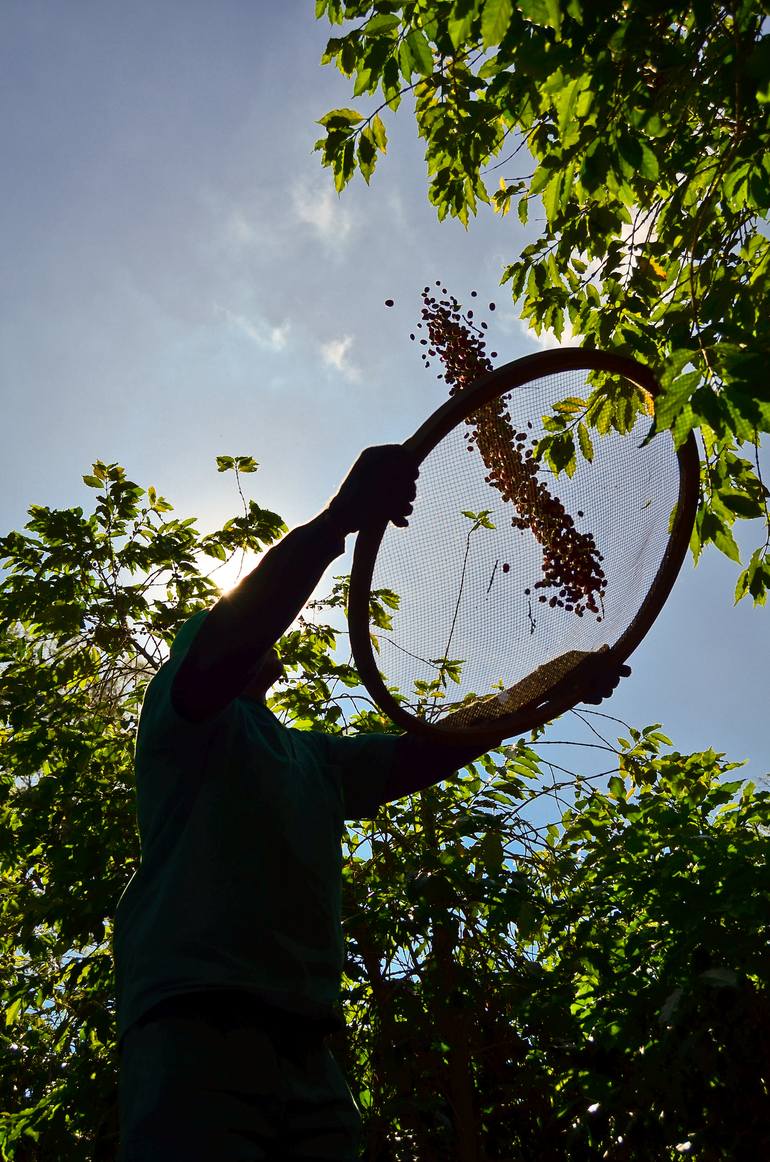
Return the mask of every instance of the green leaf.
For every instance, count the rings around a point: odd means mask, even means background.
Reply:
[[[737,516],[747,519],[763,516],[764,507],[758,498],[734,489],[720,489],[717,495],[722,504],[731,512]]]
[[[476,531],[477,528],[483,527],[494,530],[495,526],[489,519],[491,510],[482,510],[477,513],[463,510],[461,514],[473,522],[473,529],[470,531]]]
[[[356,74],[356,78],[353,91],[353,95],[357,97],[376,88],[376,80],[373,79],[373,72],[369,69],[359,69]]]
[[[351,127],[359,123],[363,120],[363,116],[356,111],[350,108],[339,108],[330,111],[321,118],[317,123],[327,128]]]
[[[471,9],[458,14],[455,7],[453,7],[447,23],[447,29],[450,40],[455,51],[459,52],[465,44],[470,35],[473,24],[473,13]]]
[[[403,77],[407,84],[411,83],[412,77],[415,71],[415,67],[413,58],[406,40],[404,40],[399,44],[398,51],[398,57],[400,70]]]
[[[580,449],[583,456],[587,461],[592,462],[594,452],[592,440],[584,421],[580,421],[578,425],[578,436]]]
[[[655,401],[655,418],[657,429],[663,429],[669,427],[677,414],[684,406],[702,381],[702,372],[695,370],[678,376]]]
[[[431,665],[438,667],[440,671],[439,677],[443,685],[447,677],[459,684],[461,680],[461,670],[464,663],[464,659],[454,659],[440,658],[438,659],[429,659]]]
[[[366,182],[368,184],[375,167],[377,158],[377,148],[371,127],[366,127],[360,135],[358,141],[358,163],[360,171]]]
[[[235,466],[239,472],[246,473],[253,473],[257,471],[259,466],[253,457],[249,456],[239,456],[235,458]]]
[[[234,468],[235,464],[235,457],[223,455],[216,457],[217,470],[221,473]]]
[[[5,1021],[6,1027],[10,1027],[16,1020],[19,1014],[24,998],[22,997],[18,997],[6,1008],[5,1015]]]
[[[518,0],[518,8],[526,19],[537,25],[554,28],[559,33],[561,26],[561,9],[559,0]]]
[[[646,142],[640,141],[641,148],[640,171],[643,177],[651,181],[657,181],[660,173],[658,161],[652,150]]]
[[[90,488],[101,489],[103,481],[98,477],[94,475],[83,475],[82,479]]]
[[[398,16],[391,14],[382,13],[372,17],[366,24],[363,29],[364,35],[368,37],[377,37],[382,36],[395,37],[400,24],[400,20]]]
[[[488,831],[477,847],[477,854],[488,875],[494,874],[500,871],[504,858],[504,848],[501,838],[496,832]]]
[[[608,788],[610,797],[620,800],[626,799],[626,787],[624,779],[616,775],[609,777]]]
[[[227,560],[227,551],[225,547],[219,540],[213,539],[206,539],[201,543],[201,547],[206,554],[218,560],[223,561]]]
[[[587,87],[589,80],[589,76],[581,76],[573,79],[561,87],[553,96],[553,102],[557,113],[559,130],[562,135],[570,126],[576,116],[579,97],[583,89]]]
[[[387,139],[385,127],[379,115],[375,114],[372,120],[371,129],[374,141],[381,152],[385,153],[387,146]]]
[[[542,196],[543,203],[548,221],[551,222],[556,218],[561,205],[562,188],[564,177],[563,171],[557,170],[553,175],[544,190]]]
[[[554,410],[561,413],[572,414],[583,411],[586,406],[586,401],[580,397],[570,396],[557,402],[554,406]]]
[[[512,0],[485,0],[482,16],[481,29],[483,46],[487,49],[500,44],[506,33],[510,24],[513,11]]]
[[[356,68],[357,60],[357,45],[351,37],[345,37],[341,43],[338,61],[338,66],[345,76],[350,76]]]
[[[400,605],[400,595],[389,589],[378,589],[372,594],[384,604],[393,609],[399,609]]]
[[[355,170],[355,142],[353,138],[348,138],[341,149],[334,158],[333,167],[336,192],[340,193],[352,178]]]
[[[763,548],[754,551],[747,567],[739,576],[735,591],[735,604],[747,595],[751,595],[756,605],[765,605],[767,590],[770,586],[770,564],[765,558]]]
[[[529,195],[533,196],[542,192],[551,181],[554,175],[554,169],[552,161],[549,159],[539,164],[531,180],[529,190]]]
[[[724,522],[713,509],[703,508],[697,513],[695,526],[702,544],[712,541],[726,556],[740,564],[740,555],[738,547],[730,530]]]
[[[423,76],[431,75],[434,65],[432,52],[429,44],[423,33],[417,29],[413,29],[405,39],[404,43],[408,46],[411,58],[416,71]]]
[[[569,476],[573,476],[576,468],[576,457],[574,439],[570,431],[546,437],[539,442],[538,449],[538,455],[542,454],[546,462],[557,476],[563,471]]]

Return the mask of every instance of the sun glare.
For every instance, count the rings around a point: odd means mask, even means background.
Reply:
[[[219,588],[223,594],[231,591],[255,568],[260,559],[259,555],[249,551],[243,552],[239,551],[227,560],[215,566],[209,573],[210,578]]]

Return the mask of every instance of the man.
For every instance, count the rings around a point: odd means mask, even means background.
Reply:
[[[285,728],[267,708],[264,696],[283,671],[273,646],[304,606],[329,564],[344,551],[345,536],[369,522],[389,520],[404,527],[411,512],[419,472],[412,456],[398,444],[365,449],[336,495],[317,517],[286,535],[235,590],[182,626],[166,663],[148,686],[139,726],[136,755],[137,810],[142,850],[141,866],[118,902],[114,937],[120,1054],[121,1162],[254,1162],[258,1159],[352,1160],[358,1156],[360,1113],[324,1038],[344,1025],[338,1003],[343,950],[340,918],[343,820],[373,817],[382,804],[430,786],[477,757],[477,748],[437,745],[415,737],[379,734],[342,737]],[[605,678],[601,692],[607,694],[618,681],[618,674]]]

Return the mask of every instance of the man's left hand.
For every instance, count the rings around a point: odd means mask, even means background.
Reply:
[[[610,666],[599,663],[589,685],[582,699],[584,703],[592,705],[599,705],[605,698],[610,698],[622,678],[630,676],[631,672],[631,667],[625,664],[615,664]]]

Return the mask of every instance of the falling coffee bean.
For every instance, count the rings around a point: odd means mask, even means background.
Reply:
[[[553,596],[539,595],[539,601],[583,617],[585,610],[596,614],[602,606],[607,582],[592,534],[579,532],[558,497],[552,496],[545,482],[538,478],[539,462],[534,452],[538,442],[534,437],[525,453],[526,433],[515,431],[503,398],[498,397],[467,416],[466,423],[471,430],[467,451],[478,449],[488,473],[484,479],[515,507],[518,514],[511,519],[512,527],[521,531],[530,530],[543,549],[542,578],[534,588],[557,590]],[[492,371],[497,352],[486,353],[486,324],[476,325],[472,310],[464,311],[454,296],[438,300],[424,287],[422,317],[430,337],[420,342],[430,350],[422,356],[427,367],[435,354],[441,360],[451,397],[461,393],[480,377]],[[509,572],[509,564],[504,564],[503,572]],[[532,431],[532,421],[527,421],[527,428]],[[578,519],[585,515],[578,510]]]

